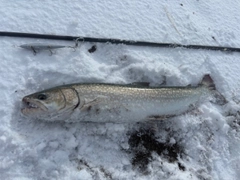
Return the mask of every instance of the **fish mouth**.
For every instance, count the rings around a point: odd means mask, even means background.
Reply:
[[[38,102],[30,99],[28,97],[24,97],[22,100],[23,104],[22,102],[23,106],[21,110],[22,112],[22,113],[27,115],[27,114],[40,112],[45,111],[48,109],[45,106]]]

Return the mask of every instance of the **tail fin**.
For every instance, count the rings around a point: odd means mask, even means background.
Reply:
[[[203,85],[207,87],[211,90],[216,90],[216,88],[213,80],[209,74],[205,74],[207,75],[203,75],[205,76],[203,77],[201,82],[200,85]]]
[[[212,91],[214,98],[215,96],[215,101],[211,101],[211,102],[219,105],[223,105],[227,103],[228,102],[224,96],[219,92],[217,91],[213,80],[209,74],[205,74],[207,75],[203,75],[205,76],[203,77],[201,82],[200,85],[206,86],[208,89]]]

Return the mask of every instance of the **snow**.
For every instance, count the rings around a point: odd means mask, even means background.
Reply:
[[[31,51],[17,47],[23,44],[34,43],[41,43],[61,45],[74,45],[74,42],[44,40],[4,37],[0,37],[0,50],[1,54],[0,69],[1,102],[0,111],[1,118],[0,129],[0,179],[19,179],[23,180],[40,179],[215,179],[223,180],[228,179],[237,180],[240,175],[240,134],[239,130],[240,122],[239,107],[240,98],[238,94],[240,83],[240,72],[239,53],[224,53],[216,51],[156,48],[92,43],[81,43],[75,52],[71,49],[58,49],[54,55],[50,56],[48,51],[41,51],[35,57]],[[65,35],[86,36],[160,42],[169,42],[187,44],[201,44],[240,47],[240,23],[240,3],[236,1],[178,1],[108,1],[25,1],[9,1],[0,1],[1,23],[0,31],[15,31]],[[22,96],[41,90],[58,85],[76,82],[96,82],[127,83],[139,81],[148,81],[153,85],[160,85],[166,77],[166,85],[180,85],[197,84],[207,72],[211,75],[219,92],[223,94],[229,102],[225,106],[208,102],[203,103],[195,111],[160,122],[153,128],[148,125],[152,132],[141,131],[142,124],[127,123],[123,124],[103,123],[49,123],[27,119],[21,116],[20,109]],[[177,157],[171,161],[171,156],[165,151],[159,150],[161,142],[169,149],[174,146]],[[138,153],[142,153],[149,158],[136,159]],[[87,52],[94,44],[98,48],[92,53]],[[156,147],[149,146],[150,139]],[[137,144],[136,138],[141,138]]]

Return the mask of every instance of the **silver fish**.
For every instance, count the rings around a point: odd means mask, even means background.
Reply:
[[[128,85],[106,84],[93,84],[87,83],[63,85],[32,94],[27,96],[22,99],[24,106],[21,113],[31,118],[52,121],[81,122],[83,121],[98,122],[136,122],[151,119],[161,119],[161,118],[180,114],[188,111],[191,106],[195,106],[211,95],[215,87],[210,75],[205,75],[200,84],[196,86],[176,87],[150,87],[145,84],[132,84]]]

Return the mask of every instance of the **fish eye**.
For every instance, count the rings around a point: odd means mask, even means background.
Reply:
[[[36,99],[43,100],[47,99],[47,96],[44,94],[40,94],[36,97],[38,98]]]

